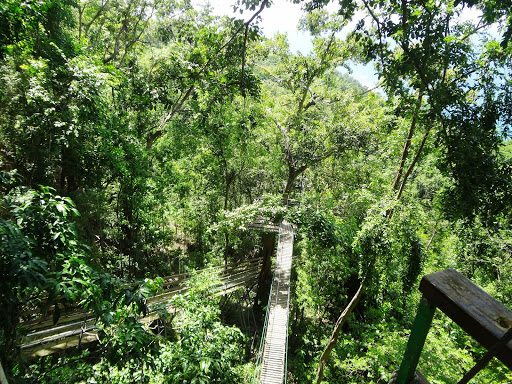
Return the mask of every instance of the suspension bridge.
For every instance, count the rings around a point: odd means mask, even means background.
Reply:
[[[292,262],[293,244],[295,229],[293,225],[285,222],[278,225],[265,223],[265,220],[260,218],[248,227],[252,230],[279,233],[276,259],[263,330],[258,351],[254,382],[265,384],[280,384],[286,381],[287,344],[290,290],[290,281]],[[44,356],[70,348],[98,341],[96,319],[92,313],[74,308],[67,311],[63,308],[63,312],[55,324],[51,313],[24,322],[23,325],[27,331],[20,346],[23,354],[28,357]],[[219,281],[212,289],[215,295],[224,295],[245,286],[255,286],[262,264],[262,258],[254,258],[237,265],[219,266],[194,272],[214,271],[218,272]],[[164,277],[163,291],[147,299],[149,313],[144,317],[140,318],[139,322],[148,328],[151,323],[159,318],[159,311],[164,307],[169,312],[177,311],[171,300],[175,295],[186,294],[188,290],[188,283],[192,277],[192,273],[183,273]]]
[[[257,366],[253,382],[257,380],[262,384],[280,384],[286,382],[287,360],[289,308],[290,292],[290,280],[292,263],[293,245],[295,228],[291,224],[284,222],[279,225],[279,237],[274,275],[271,287],[264,328],[258,355]]]
[[[72,308],[66,312],[62,308],[63,312],[55,324],[53,320],[53,313],[29,321],[25,321],[23,325],[27,332],[23,339],[20,347],[23,354],[28,357],[45,356],[66,349],[93,342],[98,341],[96,319],[92,313],[82,310]],[[262,258],[254,258],[237,265],[219,266],[201,270],[194,273],[209,271],[218,272],[219,282],[211,288],[215,295],[224,295],[242,287],[255,285],[262,262]],[[147,327],[155,320],[159,318],[159,313],[164,307],[170,313],[177,311],[171,300],[174,296],[182,294],[186,295],[188,290],[188,283],[192,277],[192,273],[183,273],[175,275],[164,277],[163,290],[158,294],[148,298],[147,303],[149,310],[147,315],[139,319],[140,323]]]
[[[416,368],[436,307],[446,314],[489,351],[464,377],[460,382],[465,384],[475,375],[494,357],[503,362],[507,367],[512,368],[512,311],[497,301],[454,270],[446,270],[424,276],[419,287],[423,295],[400,368],[393,376],[390,384],[408,384],[414,378],[417,382],[429,384]],[[248,228],[258,231],[279,233],[275,266],[253,380],[253,384],[286,384],[290,290],[290,280],[295,229],[293,225],[285,222],[278,225],[258,219]],[[44,356],[65,349],[97,340],[96,320],[91,313],[74,309],[64,313],[54,325],[51,314],[24,322],[23,325],[28,331],[20,347],[25,356]],[[220,266],[206,269],[219,272],[219,281],[213,288],[214,295],[224,295],[245,286],[255,286],[264,260],[258,257],[236,265]],[[148,299],[149,313],[139,321],[148,328],[150,323],[159,318],[157,307],[173,311],[172,296],[187,293],[191,272],[164,277],[164,290]]]

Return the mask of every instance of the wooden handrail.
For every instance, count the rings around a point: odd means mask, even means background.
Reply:
[[[424,276],[420,284],[419,290],[423,293],[400,368],[389,384],[410,384],[417,374],[416,369],[436,308],[438,308],[443,312],[490,352],[485,358],[489,360],[493,357],[497,358],[512,370],[512,341],[508,338],[512,324],[512,311],[466,278],[454,269],[449,269]],[[471,372],[473,376],[486,365],[484,364],[477,364]],[[419,374],[421,383],[428,383],[424,377]],[[467,383],[468,373],[462,381]]]

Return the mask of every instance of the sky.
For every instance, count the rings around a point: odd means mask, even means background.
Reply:
[[[303,14],[300,4],[294,4],[287,0],[274,0],[273,4],[268,8],[264,9],[260,15],[262,20],[258,24],[266,37],[271,38],[278,32],[287,34],[291,52],[299,51],[304,54],[308,54],[312,50],[311,36],[307,33],[301,32],[296,29],[300,18]],[[352,63],[348,65],[351,69],[350,75],[362,84],[372,90],[378,84],[378,77],[372,64],[365,65]],[[213,8],[213,14],[221,16],[224,15],[241,18],[248,20],[256,11],[245,11],[242,15],[233,12],[233,5],[236,0],[193,0],[193,3],[199,5],[204,4],[208,1]],[[478,19],[480,12],[475,8],[465,8],[459,18],[463,20],[474,20]],[[332,12],[336,11],[337,4],[330,3],[326,8]],[[346,68],[339,68],[340,72],[347,72]],[[497,34],[497,31],[490,30],[490,34]],[[347,30],[352,29],[353,26],[348,25]]]
[[[300,18],[303,14],[300,4],[294,4],[289,1],[283,0],[275,0],[271,7],[264,10],[260,15],[262,19],[258,25],[262,30],[264,35],[269,38],[273,37],[277,33],[286,33],[290,47],[292,52],[300,51],[301,53],[306,54],[310,52],[312,48],[311,37],[308,33],[301,32],[296,29]],[[366,66],[360,65],[351,65],[352,72],[351,76],[368,88],[373,88],[379,81],[372,64]],[[248,19],[254,14],[254,11],[246,11],[241,15],[233,12],[233,5],[236,0],[210,0],[209,2],[213,8],[213,14],[220,15],[225,15]],[[195,4],[204,4],[206,0],[197,0]],[[347,72],[342,67],[341,72]]]

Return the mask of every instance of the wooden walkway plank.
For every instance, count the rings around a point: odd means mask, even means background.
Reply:
[[[292,261],[294,230],[292,225],[284,222],[280,226],[279,237],[274,278],[270,295],[270,303],[269,314],[264,346],[260,379],[260,384],[282,384],[284,379],[285,374],[287,337],[288,331],[289,301],[289,289]]]

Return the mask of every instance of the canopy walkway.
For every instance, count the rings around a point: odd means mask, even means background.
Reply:
[[[29,357],[44,356],[69,348],[97,341],[96,320],[92,313],[79,309],[71,309],[60,316],[58,322],[54,325],[52,313],[23,323],[28,333],[23,339],[20,347],[24,355]],[[197,271],[195,273],[207,271],[219,271],[220,282],[213,289],[215,295],[225,295],[244,286],[256,284],[259,271],[261,267],[262,258],[255,258],[236,265],[220,266]],[[159,317],[158,310],[164,305],[168,313],[176,310],[173,305],[171,299],[174,295],[186,294],[188,290],[187,284],[193,273],[183,273],[175,275],[164,277],[163,292],[148,298],[147,302],[149,309],[149,314],[138,320],[146,327]]]
[[[257,379],[259,383],[266,384],[283,383],[286,379],[287,343],[290,290],[290,281],[294,236],[295,230],[292,224],[284,222],[280,224],[266,223],[263,219],[252,224],[250,228],[254,230],[279,233],[276,261],[260,348],[258,355]],[[30,357],[43,356],[69,348],[97,341],[96,319],[92,313],[75,308],[63,313],[54,325],[52,313],[22,323],[29,332],[24,338],[20,347],[24,355]],[[207,269],[219,271],[220,282],[214,289],[215,295],[223,295],[250,284],[256,284],[262,263],[262,258],[254,258],[238,265],[219,266]],[[171,300],[173,296],[187,293],[191,272],[164,277],[164,291],[147,299],[149,310],[148,315],[138,320],[147,327],[159,317],[158,310],[163,307],[170,312],[176,311]]]
[[[271,288],[265,323],[257,365],[261,364],[256,371],[255,381],[259,374],[259,383],[264,384],[282,384],[286,377],[287,347],[290,289],[290,277],[291,273],[294,233],[294,228],[291,224],[283,222],[279,227],[279,238],[274,276]]]

